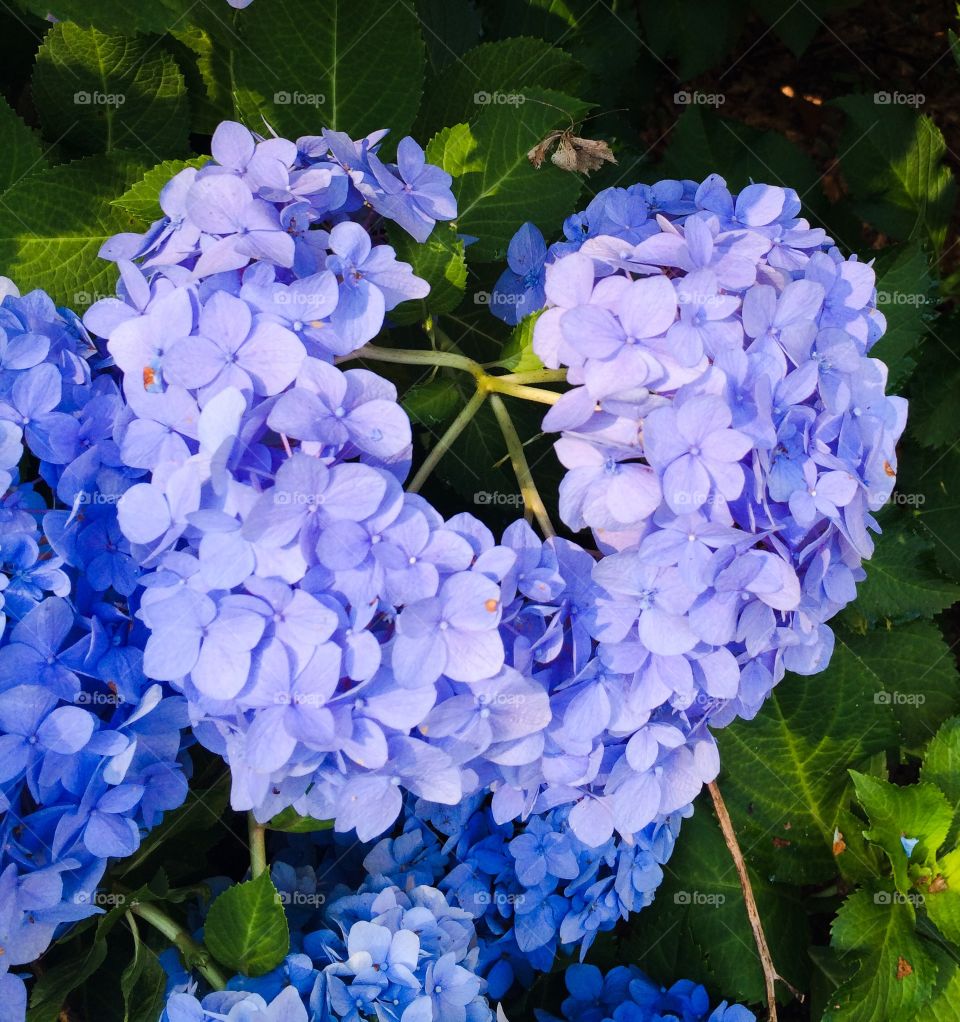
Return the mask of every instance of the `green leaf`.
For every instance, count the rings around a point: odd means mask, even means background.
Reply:
[[[128,895],[97,894],[98,904],[108,908],[97,920],[92,937],[86,932],[80,934],[70,945],[70,951],[65,958],[46,968],[32,986],[26,1022],[58,1022],[62,1006],[67,997],[89,979],[106,962],[108,951],[107,937],[128,910],[127,905],[134,901],[155,902],[160,898],[148,884]]]
[[[290,833],[309,833],[329,829],[333,826],[333,820],[319,820],[312,817],[299,815],[292,807],[288,807],[272,818],[266,825],[268,829]]]
[[[432,315],[449,312],[456,308],[463,299],[467,278],[467,269],[463,243],[449,225],[441,223],[437,225],[426,241],[420,244],[398,226],[388,230],[389,239],[401,261],[410,263],[415,274],[428,282],[431,291],[426,298],[403,302],[389,313],[390,320],[401,325],[421,321]]]
[[[159,200],[160,191],[175,175],[187,167],[201,167],[210,159],[204,155],[187,160],[168,160],[155,166],[121,196],[112,200],[112,204],[147,224],[152,223],[164,216]]]
[[[280,897],[267,871],[254,880],[232,886],[222,893],[211,905],[204,929],[205,944],[213,956],[223,964],[248,976],[262,975],[279,965],[289,949],[289,935],[287,922]]]
[[[170,46],[184,75],[190,100],[191,127],[194,132],[211,135],[222,120],[234,118],[232,57],[236,39],[233,29],[217,8],[204,5],[192,7],[189,22],[179,22],[171,29]]]
[[[859,584],[855,609],[871,621],[882,619],[900,621],[936,614],[960,599],[960,586],[944,578],[935,565],[930,541],[902,527],[888,526],[877,541],[875,553],[864,565],[867,576],[865,581]]]
[[[422,27],[430,66],[437,70],[458,59],[479,41],[481,32],[481,21],[479,12],[470,0],[416,0],[416,8]]]
[[[521,322],[516,325],[503,349],[501,363],[513,372],[523,372],[536,371],[544,368],[543,364],[533,350],[533,339],[535,324],[541,312],[538,312],[524,318]]]
[[[858,971],[831,995],[829,1007],[822,1022],[914,1022],[923,1016],[921,1010],[933,990],[937,978],[938,964],[932,953],[914,932],[915,914],[912,905],[904,899],[878,899],[868,890],[858,890],[845,901],[832,925],[832,947],[859,960]]]
[[[837,819],[832,849],[836,864],[843,878],[853,885],[871,883],[884,874],[884,853],[875,845],[868,842],[864,836],[864,820],[847,809],[841,809]]]
[[[869,817],[870,829],[865,831],[865,838],[884,849],[889,859],[898,891],[905,895],[911,886],[908,870],[911,865],[931,864],[946,838],[952,818],[952,810],[944,795],[933,784],[916,784],[900,786],[851,770],[857,797]],[[919,840],[909,859],[901,843],[901,836]]]
[[[828,881],[837,873],[831,850],[840,810],[847,805],[848,778],[846,768],[896,744],[896,728],[892,708],[873,699],[882,684],[872,669],[840,641],[827,670],[812,680],[788,675],[775,689],[753,721],[736,721],[717,734],[723,772],[720,783],[743,846],[759,871],[775,880],[801,884]]]
[[[17,0],[26,8],[43,17],[51,15],[61,22],[71,21],[83,26],[95,25],[100,28],[114,29],[120,24],[132,32],[161,33],[182,22],[195,5],[194,0],[154,0],[132,3],[128,0]]]
[[[931,1002],[925,1006],[924,1022],[960,1022],[960,969],[953,965],[948,979],[945,983],[941,982]],[[943,966],[941,966],[941,974],[938,978],[942,981]]]
[[[752,6],[795,56],[799,57],[803,54],[818,31],[824,28],[826,17],[842,9],[857,5],[862,0],[806,0],[802,3],[791,6],[785,6],[778,0],[752,0]]]
[[[583,77],[583,68],[566,52],[542,39],[520,37],[481,44],[449,66],[426,86],[423,104],[417,118],[417,133],[425,138],[447,125],[473,121],[487,106],[507,105],[516,107],[525,104],[528,90],[537,87],[554,89],[572,95],[576,94]]]
[[[926,322],[930,317],[934,303],[932,278],[930,274],[926,254],[918,243],[914,242],[904,246],[894,246],[879,254],[876,261],[878,307],[887,319],[887,331],[871,350],[871,356],[884,361],[890,369],[887,388],[888,393],[896,393],[899,385],[910,375],[916,364],[914,357],[926,331]]]
[[[413,385],[402,395],[401,404],[414,422],[432,429],[443,425],[453,419],[462,406],[460,392],[448,378],[442,376]]]
[[[0,193],[9,188],[28,174],[43,165],[44,154],[39,140],[1,96],[0,98]]]
[[[721,172],[732,190],[736,192],[753,181],[763,181],[796,189],[803,197],[804,207],[816,206],[819,193],[820,172],[807,154],[788,139],[773,132],[761,132],[745,124],[720,115],[713,109],[699,105],[691,105],[683,111],[671,133],[663,161],[654,169],[655,179],[665,176],[701,179],[712,173]]]
[[[414,121],[423,86],[424,47],[414,6],[389,0],[370,0],[362,5],[350,0],[331,0],[305,5],[299,0],[271,0],[267,3],[254,3],[237,22],[242,44],[233,49],[237,110],[250,126],[258,128],[264,119],[282,136],[293,138],[305,134],[319,134],[321,127],[346,132],[355,138],[388,127],[394,143],[408,133]]]
[[[525,221],[532,221],[548,235],[555,236],[563,219],[574,207],[582,185],[578,176],[546,164],[537,172],[528,161],[526,153],[551,130],[569,123],[556,106],[577,116],[585,109],[578,100],[546,90],[530,90],[528,101],[519,106],[489,105],[471,125],[459,124],[436,135],[428,147],[428,160],[441,166],[454,177],[453,188],[458,205],[457,231],[479,239],[467,248],[468,261],[501,260],[511,237]],[[552,106],[531,101],[536,98]]]
[[[743,29],[747,5],[746,0],[663,0],[659,3],[638,5],[646,40],[653,52],[662,60],[677,58],[677,75],[680,81],[686,81],[708,70],[729,52]]]
[[[143,173],[144,168],[138,157],[119,153],[112,156],[91,157],[30,174],[0,196],[0,262],[6,274],[15,279],[23,291],[38,287],[46,289],[58,304],[81,307],[106,294],[115,294],[116,266],[97,257],[100,248],[107,239],[118,232],[142,229],[142,225],[110,202]]]
[[[154,43],[89,29],[67,22],[52,27],[38,53],[32,84],[33,98],[46,136],[81,154],[143,149],[163,156],[187,150],[189,119],[185,82],[173,58]]]
[[[952,807],[954,822],[952,829],[954,840],[960,820],[960,717],[955,716],[944,722],[926,749],[921,768],[920,777],[921,781],[935,785],[946,797]]]
[[[957,188],[952,174],[942,163],[947,148],[940,130],[929,117],[919,115],[911,106],[901,103],[875,102],[875,96],[852,95],[834,101],[847,115],[848,121],[841,143],[841,167],[859,213],[879,230],[896,238],[907,239],[918,234],[928,236],[938,250],[943,246]],[[882,92],[876,96],[892,96]]]
[[[960,849],[954,849],[938,861],[933,881],[924,889],[923,900],[923,907],[930,919],[944,937],[955,945],[960,946]]]
[[[137,929],[131,929],[134,940],[134,956],[121,975],[120,986],[124,1001],[124,1011],[123,1022],[155,1022],[162,1014],[166,1001],[167,976],[155,953],[140,939]]]
[[[960,336],[960,315],[952,310],[937,317],[928,327],[929,332],[919,353],[919,363],[911,376],[910,402],[907,429],[909,439],[926,448],[950,448],[956,438],[956,409],[953,403],[942,396],[960,391],[960,355],[952,342]],[[913,453],[907,450],[904,454],[904,469],[909,471]],[[882,337],[873,351],[877,351],[886,341]]]
[[[919,753],[930,740],[944,719],[960,712],[960,684],[955,657],[936,624],[929,621],[914,621],[891,628],[877,628],[860,635],[842,633],[842,640],[853,654],[882,681],[882,689],[877,698],[893,707],[904,743],[909,750]]]
[[[645,46],[641,52],[641,35],[633,5],[621,3],[598,3],[593,0],[483,0],[481,10],[491,38],[520,36],[545,40],[556,46],[562,46],[576,54],[578,60],[590,69],[592,77],[591,93],[603,98],[604,106],[616,106],[621,95],[636,101],[636,63],[639,52],[650,53]],[[657,70],[663,70],[663,63],[657,62]]]
[[[960,450],[951,438],[950,445],[946,450],[922,450],[914,447],[904,453],[898,471],[898,490],[914,502],[911,521],[932,549],[938,567],[955,582],[960,581],[960,546],[957,542],[957,514],[960,509]],[[953,601],[944,594],[945,606]],[[937,381],[938,389],[946,381]],[[952,405],[947,399],[943,404]]]
[[[721,989],[731,1000],[757,1002],[764,998],[763,974],[746,912],[738,876],[718,824],[708,804],[700,800],[692,818],[683,822],[681,835],[653,904],[644,910],[643,921],[629,941],[620,960],[634,961],[660,982],[670,985],[678,975]],[[805,988],[809,970],[805,952],[809,941],[805,911],[797,894],[750,869],[751,885],[777,967],[792,984]]]

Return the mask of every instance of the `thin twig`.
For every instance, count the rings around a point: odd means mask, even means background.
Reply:
[[[525,455],[522,442],[502,398],[493,393],[490,397],[491,406],[501,428],[526,507],[533,513],[545,537],[555,537],[556,533],[536,486]]]
[[[760,917],[746,865],[731,818],[716,782],[710,782],[707,786],[711,796],[725,842],[731,855],[739,880],[749,921],[763,970],[769,1022],[778,1022],[775,985],[777,980],[785,984],[798,1000],[803,1001],[803,995],[778,973],[773,962]]]

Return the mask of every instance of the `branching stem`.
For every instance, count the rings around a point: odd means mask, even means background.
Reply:
[[[430,451],[408,486],[410,492],[418,492],[442,458],[449,452],[452,446],[488,398],[500,425],[528,513],[534,515],[545,537],[556,534],[535,484],[523,450],[523,445],[510,416],[499,394],[552,406],[561,398],[561,393],[537,387],[532,384],[563,382],[566,378],[565,370],[544,369],[500,375],[491,374],[477,361],[456,352],[436,350],[409,350],[385,348],[368,343],[356,351],[336,360],[340,363],[355,359],[367,359],[392,363],[456,369],[471,373],[477,390]],[[425,327],[432,344],[436,344],[439,333],[430,321]]]

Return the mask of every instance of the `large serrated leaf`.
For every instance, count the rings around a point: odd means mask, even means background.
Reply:
[[[650,53],[642,39],[633,5],[624,3],[597,2],[593,0],[483,0],[481,10],[491,38],[521,36],[542,39],[575,53],[578,60],[590,69],[596,98],[602,97],[605,105],[614,106],[621,93],[635,99],[637,57],[639,52]]]
[[[279,895],[268,873],[264,872],[254,880],[232,886],[222,893],[211,905],[206,921],[204,932],[205,943],[212,955],[223,964],[248,976],[260,976],[276,967],[283,959],[289,949],[289,932],[286,918]]]
[[[55,26],[47,35],[39,51],[32,81],[33,98],[46,135],[77,154],[143,149],[157,158],[187,151],[189,116],[184,80],[172,56],[149,41],[104,33],[67,22]]]
[[[860,634],[843,633],[843,641],[860,660],[882,680],[882,690],[877,697],[893,706],[905,747],[918,753],[930,740],[944,719],[960,712],[960,680],[954,655],[936,624],[930,621],[914,621],[891,628],[872,629]]]
[[[900,621],[936,614],[960,599],[960,586],[942,576],[934,561],[932,543],[916,533],[909,531],[900,524],[888,525],[882,536],[878,538],[874,554],[864,565],[868,577],[859,586],[855,610],[870,620],[886,619]]]
[[[183,22],[192,8],[196,6],[196,0],[140,0],[132,3],[128,0],[17,0],[23,7],[42,17],[52,16],[61,22],[71,21],[83,26],[93,25],[103,29],[116,29],[120,24],[132,32],[164,32]]]
[[[548,90],[531,90],[521,105],[489,105],[470,125],[459,124],[438,134],[428,146],[428,158],[454,176],[453,190],[458,202],[457,230],[478,240],[467,247],[468,262],[502,259],[510,238],[525,221],[533,221],[549,238],[557,234],[564,218],[574,207],[582,185],[579,177],[546,163],[538,172],[530,164],[526,153],[552,130],[569,124],[562,110],[578,117],[585,108],[580,101]]]
[[[856,892],[845,901],[832,925],[832,944],[835,949],[859,961],[859,967],[855,974],[832,994],[822,1022],[914,1022],[923,1017],[922,1010],[937,981],[938,961],[914,931],[914,909],[906,899],[881,899],[864,889]]]
[[[917,242],[908,245],[889,248],[878,257],[875,266],[877,277],[877,303],[887,322],[886,332],[871,350],[870,355],[886,363],[889,369],[887,392],[896,393],[898,386],[909,376],[916,364],[915,356],[923,337],[934,305],[933,286],[926,254]]]
[[[788,7],[777,0],[752,0],[751,5],[761,16],[769,26],[769,30],[775,32],[795,56],[800,56],[806,50],[816,33],[825,27],[825,17],[843,8],[857,5],[862,0],[808,0]]]
[[[960,393],[960,347],[957,340],[960,336],[960,317],[954,309],[944,313],[928,324],[929,332],[918,355],[918,363],[911,377],[909,414],[907,428],[908,439],[921,447],[945,450],[951,447],[958,434],[956,408],[952,401],[944,399],[944,394]],[[904,470],[910,471],[912,459],[910,450],[904,453]],[[877,347],[885,342],[882,338]]]
[[[526,101],[526,90],[537,87],[554,89],[572,95],[576,93],[583,76],[583,69],[568,53],[542,39],[520,37],[480,44],[427,83],[423,104],[417,118],[417,130],[428,137],[445,126],[463,122],[469,123],[489,105],[520,105]]]
[[[960,1022],[960,970],[953,962],[942,964],[938,978],[940,982],[931,1001],[925,1007],[924,1022]],[[950,969],[949,977],[944,983],[943,972]]]
[[[940,130],[929,117],[917,113],[915,108],[900,102],[892,102],[890,93],[879,92],[873,95],[851,95],[835,101],[849,118],[841,145],[841,166],[856,207],[863,217],[878,229],[896,238],[929,237],[938,250],[943,245],[956,193],[953,175],[942,163],[947,148]],[[886,102],[876,100],[885,96]]]
[[[419,103],[423,85],[424,47],[414,6],[394,0],[370,0],[362,5],[348,0],[330,0],[306,5],[298,0],[271,0],[267,3],[254,3],[237,22],[242,44],[233,51],[237,109],[253,129],[262,130],[264,119],[281,135],[292,138],[306,134],[319,134],[323,127],[344,131],[357,138],[382,128],[389,128],[394,143],[411,129]]]
[[[141,175],[145,169],[138,156],[117,153],[111,156],[90,157],[30,174],[0,196],[0,264],[24,291],[37,287],[46,289],[58,304],[68,305],[80,310],[96,298],[115,292],[116,266],[98,258],[102,243],[118,232],[143,229],[141,223],[110,203]]]
[[[748,858],[763,874],[781,882],[814,883],[830,879],[836,871],[831,848],[838,815],[847,802],[848,768],[897,743],[896,727],[891,705],[874,700],[882,685],[875,672],[840,641],[827,671],[811,678],[788,676],[779,684],[753,721],[737,721],[717,734],[723,771],[720,783]]]
[[[952,836],[955,841],[960,820],[960,717],[953,717],[944,721],[926,750],[921,768],[920,779],[935,786],[945,794],[953,809],[954,822],[951,830]]]
[[[677,58],[677,77],[683,82],[706,71],[728,53],[742,30],[747,6],[746,0],[665,0],[659,3],[637,5],[648,45],[663,60]]]
[[[421,22],[430,65],[436,71],[453,62],[479,42],[481,31],[480,13],[471,0],[416,0],[416,9]]]
[[[10,107],[4,99],[0,96],[0,193],[11,187],[27,175],[43,165],[44,154],[39,140],[33,132]]]
[[[960,449],[952,438],[944,449],[922,450],[913,445],[901,459],[898,476],[898,491],[912,501],[914,509],[910,520],[923,538],[928,541],[938,567],[954,582],[960,582],[960,545],[957,541],[957,514],[960,509]],[[944,404],[952,407],[953,402],[942,399]],[[953,601],[947,599],[944,606]],[[938,387],[945,381],[938,381]]]
[[[923,909],[942,935],[956,946],[960,947],[960,849],[955,849],[942,857],[937,864],[934,881],[924,890],[923,901]]]

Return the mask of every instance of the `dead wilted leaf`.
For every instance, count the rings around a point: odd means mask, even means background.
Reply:
[[[607,142],[583,138],[575,135],[572,128],[561,131],[553,131],[527,153],[529,159],[534,168],[539,169],[551,147],[557,144],[551,160],[558,168],[569,172],[586,174],[599,169],[605,162],[618,163]]]

